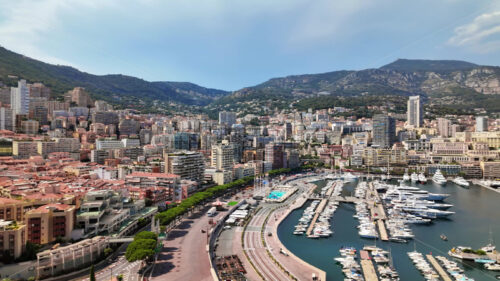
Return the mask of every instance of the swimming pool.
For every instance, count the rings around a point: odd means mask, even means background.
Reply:
[[[278,200],[287,192],[283,191],[279,191],[275,190],[276,191],[272,191],[268,196],[268,199],[273,199]]]

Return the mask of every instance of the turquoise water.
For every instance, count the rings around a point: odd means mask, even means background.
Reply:
[[[447,254],[448,250],[457,245],[468,246],[479,248],[487,244],[489,239],[489,231],[491,227],[493,241],[500,241],[500,194],[478,186],[472,186],[468,189],[462,188],[450,182],[444,187],[429,183],[425,185],[414,184],[416,186],[435,193],[447,193],[451,195],[444,201],[455,205],[449,210],[457,212],[447,220],[437,220],[429,225],[410,225],[416,238],[405,244],[376,241],[377,246],[391,251],[395,268],[399,273],[403,281],[424,280],[407,256],[407,252],[416,250],[426,254],[441,255],[451,259]],[[306,261],[324,270],[327,274],[327,280],[343,280],[344,277],[339,266],[332,259],[340,255],[338,251],[342,246],[354,246],[361,249],[364,245],[374,245],[376,240],[360,238],[357,232],[357,221],[352,217],[355,212],[353,204],[341,204],[335,213],[332,222],[332,229],[334,233],[331,237],[322,239],[309,239],[304,236],[293,235],[294,226],[298,221],[308,203],[301,208],[293,211],[278,228],[279,237],[287,248],[296,255]],[[483,269],[481,265],[470,262],[462,263],[466,275],[478,281],[496,280],[495,275],[500,274]],[[344,186],[344,195],[349,195],[357,183],[351,183]],[[443,233],[448,237],[448,241],[442,241],[439,236]],[[324,186],[324,182],[318,182],[319,186]]]
[[[276,200],[281,198],[286,192],[284,191],[280,191],[274,190],[276,191],[272,191],[268,196],[269,199],[276,199]]]

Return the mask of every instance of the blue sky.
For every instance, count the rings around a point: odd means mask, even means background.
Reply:
[[[359,69],[379,67],[398,58],[455,59],[490,65],[500,65],[500,1],[474,0],[329,0],[254,0],[250,1],[222,0],[41,0],[0,0],[0,45],[14,51],[46,62],[69,65],[93,74],[119,73],[138,77],[151,81],[188,81],[204,86],[229,90],[234,90],[266,81],[270,78],[294,74],[315,73],[346,69]]]

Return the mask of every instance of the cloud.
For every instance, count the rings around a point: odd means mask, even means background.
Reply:
[[[312,44],[330,39],[334,36],[341,36],[346,30],[346,28],[359,11],[372,7],[373,1],[354,0],[346,1],[322,1],[307,2],[304,6],[301,13],[290,31],[289,38],[289,43],[295,44],[299,44],[303,43]]]
[[[87,9],[98,9],[100,0],[92,0],[77,2],[73,1],[47,0],[32,1],[28,0],[19,0],[0,3],[0,18],[0,45],[6,48],[36,59],[55,64],[71,65],[71,63],[56,56],[50,55],[39,46],[44,46],[51,33],[57,33],[59,28],[65,24],[60,17],[64,12]]]
[[[53,0],[45,0],[43,1],[21,1],[11,2],[7,5],[2,5],[2,14],[3,19],[0,25],[0,44],[7,48],[35,58],[53,63],[64,64],[68,64],[68,62],[52,56],[43,53],[38,47],[40,40],[45,34],[53,29],[59,24],[56,15],[58,11],[66,5],[65,2]]]
[[[492,52],[500,50],[500,10],[495,12],[481,14],[469,23],[458,27],[454,31],[454,35],[448,40],[448,44],[459,47],[461,46],[470,48],[474,51],[482,53]]]

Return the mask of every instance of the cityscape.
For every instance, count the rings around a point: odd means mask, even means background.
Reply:
[[[333,280],[402,281],[425,280],[487,281],[500,279],[500,255],[495,246],[500,237],[500,71],[497,44],[477,43],[485,48],[474,57],[480,64],[451,59],[403,59],[391,56],[375,68],[368,64],[352,68],[349,64],[336,65],[327,72],[286,76],[298,70],[283,61],[285,74],[273,79],[272,72],[262,70],[269,80],[251,87],[255,75],[239,81],[214,61],[209,71],[200,59],[198,70],[190,72],[177,65],[181,79],[187,80],[201,70],[207,79],[227,75],[226,91],[185,82],[161,81],[136,67],[132,48],[128,73],[136,69],[137,76],[121,74],[94,74],[54,61],[34,49],[17,49],[11,43],[7,26],[0,20],[0,281],[70,281],[257,280],[275,281],[296,280]],[[465,45],[470,26],[493,18],[489,31],[498,34],[500,7],[495,2],[479,1],[482,15],[468,16],[454,30],[448,46],[461,38]],[[225,15],[221,21],[230,21],[232,13],[241,14],[241,7],[200,4],[191,14]],[[155,20],[155,8],[176,20],[175,11],[184,16],[185,6],[143,1],[144,8]],[[0,4],[15,15],[26,6],[50,10],[50,1]],[[61,10],[103,11],[99,4],[76,3],[74,8],[61,3]],[[145,39],[155,32],[130,28],[130,37]],[[134,21],[128,13],[137,5],[111,3]],[[196,49],[188,39],[178,43],[186,49],[183,57]],[[303,6],[292,2],[283,13],[292,15]],[[461,3],[439,3],[457,14]],[[154,56],[152,70],[159,72],[154,60],[164,65],[166,57]],[[207,30],[220,31],[218,24],[205,22]],[[276,7],[258,2],[255,9]],[[86,55],[79,47],[74,48],[75,56]],[[247,11],[246,20],[255,19],[252,11]],[[61,60],[73,56],[61,51]],[[99,68],[106,64],[88,59]],[[319,8],[313,14],[323,18]],[[326,39],[336,36],[325,32]],[[333,1],[340,10],[343,4]],[[262,68],[269,67],[263,58]],[[292,40],[289,45],[302,45]]]

